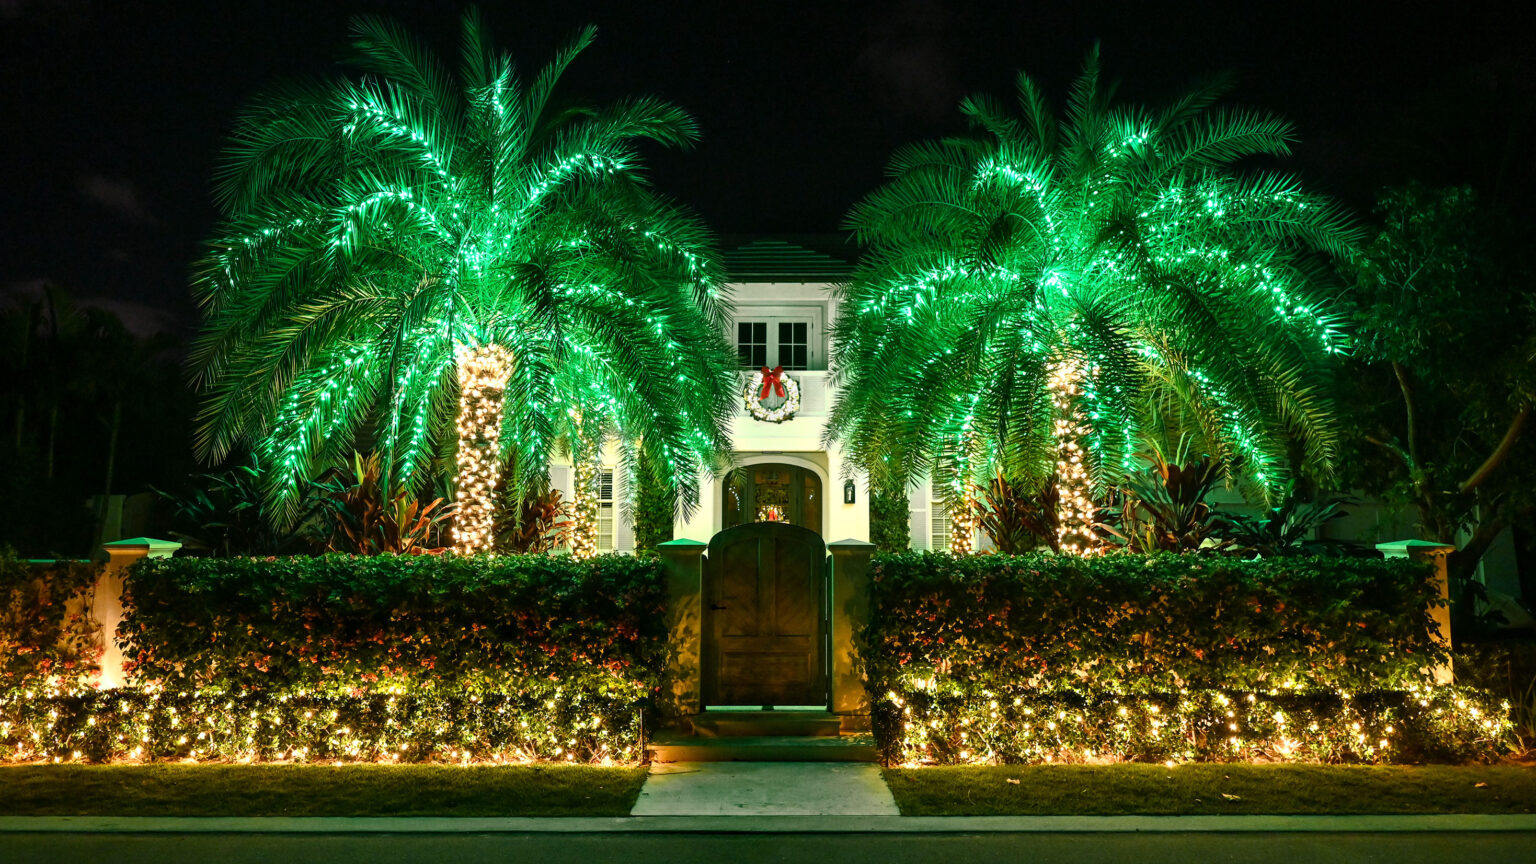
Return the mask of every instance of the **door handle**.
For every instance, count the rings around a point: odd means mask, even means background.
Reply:
[[[716,603],[712,603],[709,608],[716,611],[728,609],[724,604]]]

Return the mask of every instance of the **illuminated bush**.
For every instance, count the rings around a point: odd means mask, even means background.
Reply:
[[[1223,560],[1180,556],[1110,556],[1086,559],[1055,555],[953,557],[929,552],[876,557],[871,569],[871,620],[860,646],[873,697],[872,722],[885,758],[895,762],[1167,761],[1260,759],[1343,761],[1482,758],[1498,752],[1511,739],[1506,705],[1475,691],[1430,687],[1429,670],[1445,660],[1445,652],[1428,639],[1428,607],[1438,598],[1425,566],[1407,561],[1348,559]]]
[[[655,560],[603,555],[584,562],[549,556],[453,557],[332,555],[315,558],[145,560],[130,571],[122,634],[135,687],[103,692],[64,686],[0,686],[0,761],[146,759],[344,761],[635,761],[642,757],[642,720],[661,679],[666,647],[660,570]]]
[[[329,695],[439,693],[451,696],[517,692],[531,681],[555,681],[580,690],[614,694],[639,703],[656,687],[664,659],[663,596],[658,563],[626,556],[603,556],[587,562],[552,556],[328,556],[264,559],[165,559],[140,562],[130,573],[121,634],[133,676],[141,683],[157,682],[170,692],[249,691],[278,695],[305,692]]]

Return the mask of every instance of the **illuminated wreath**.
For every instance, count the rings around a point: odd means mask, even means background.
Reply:
[[[792,418],[800,409],[801,393],[798,383],[783,372],[782,365],[771,369],[765,366],[760,371],[752,374],[743,391],[744,407],[756,420],[775,423],[782,423]],[[771,396],[784,400],[778,406],[770,409],[763,404]]]

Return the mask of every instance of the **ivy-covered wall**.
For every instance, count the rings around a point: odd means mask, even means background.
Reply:
[[[0,547],[0,690],[10,687],[31,690],[73,689],[92,683],[98,674],[102,647],[96,623],[89,617],[90,596],[99,568],[85,561],[31,562],[18,558],[12,549]]]
[[[1507,710],[1475,692],[1430,687],[1429,670],[1446,660],[1444,650],[1428,638],[1429,608],[1439,597],[1425,565],[1402,560],[1310,559],[1232,561],[1191,556],[1107,556],[1087,559],[1055,555],[953,557],[935,552],[877,556],[871,566],[871,621],[859,646],[874,702],[872,720],[880,745],[890,761],[925,763],[1228,759],[1306,759],[1380,761],[1413,758],[1467,758],[1494,753],[1509,736]]]

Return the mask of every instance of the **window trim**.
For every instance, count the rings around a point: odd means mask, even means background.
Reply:
[[[807,323],[807,368],[795,371],[826,372],[828,359],[825,341],[825,322],[826,312],[824,304],[757,303],[738,300],[736,313],[729,322],[727,336],[739,359],[739,324],[744,323],[763,323],[767,325],[767,367],[788,366],[779,355],[778,323]],[[740,366],[743,370],[754,368],[757,364]]]

